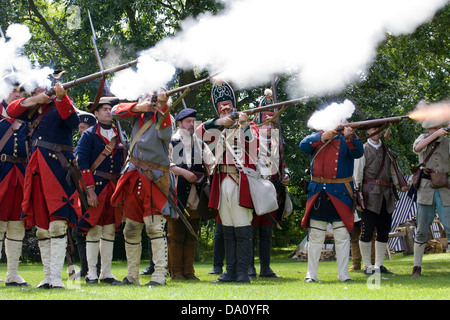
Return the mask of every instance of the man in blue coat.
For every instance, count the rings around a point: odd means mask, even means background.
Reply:
[[[350,240],[350,234],[353,228],[353,192],[354,188],[352,175],[353,175],[354,160],[363,156],[364,152],[362,143],[354,133],[353,128],[345,127],[342,135],[335,130],[320,131],[312,134],[303,139],[300,144],[300,149],[311,156],[311,181],[308,187],[308,194],[305,212],[301,227],[309,229],[308,240],[308,268],[305,282],[312,282],[317,281],[317,273],[321,252],[324,242],[328,223],[332,223],[338,270],[338,281],[351,281],[348,271]]]
[[[81,213],[78,194],[75,183],[72,179],[71,173],[74,168],[73,131],[78,127],[79,121],[72,100],[67,96],[65,88],[57,82],[54,88],[55,95],[50,97],[43,88],[36,88],[31,97],[16,100],[9,105],[7,111],[10,117],[30,122],[31,126],[32,154],[26,170],[24,188],[24,198],[22,204],[23,217],[26,227],[38,226],[36,235],[39,241],[40,252],[45,274],[45,278],[38,287],[47,288],[65,288],[62,279],[62,271],[64,263],[67,243],[67,229],[68,225],[74,228]]]
[[[5,286],[18,286],[29,285],[18,273],[19,260],[22,252],[22,245],[25,232],[24,222],[21,219],[21,205],[23,198],[24,177],[25,173],[27,158],[27,137],[28,131],[26,123],[17,119],[11,119],[6,113],[8,104],[23,97],[23,92],[16,83],[12,91],[6,99],[2,101],[1,105],[0,128],[0,230],[0,257],[3,245],[7,259],[7,272],[5,282]]]
[[[119,282],[111,272],[111,263],[113,256],[113,251],[115,235],[122,219],[120,207],[113,207],[110,202],[123,164],[125,150],[118,131],[112,124],[111,108],[120,101],[113,97],[102,97],[96,107],[90,102],[90,112],[93,112],[97,120],[97,124],[84,131],[77,147],[77,159],[86,187],[85,194],[89,204],[89,209],[82,208],[83,214],[78,223],[79,232],[86,234],[86,253],[88,268],[86,283],[97,283],[99,278],[101,282],[111,283]],[[97,271],[97,265],[99,252],[101,259],[101,271],[98,278]]]

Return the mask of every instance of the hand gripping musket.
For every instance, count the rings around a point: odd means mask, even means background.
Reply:
[[[410,168],[411,173],[414,174],[419,170],[427,170],[427,169],[424,165],[424,163],[420,163],[416,165],[415,165]],[[443,129],[448,132],[446,133],[450,133],[450,125]],[[431,134],[426,134],[424,137],[424,139],[430,136],[432,134],[430,133]],[[430,144],[434,141],[435,141],[440,137],[435,137],[437,138],[430,142]],[[436,148],[435,147],[434,145],[432,149]],[[429,173],[431,172],[426,172]]]

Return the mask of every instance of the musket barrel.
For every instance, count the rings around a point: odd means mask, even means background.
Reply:
[[[350,127],[356,129],[362,128],[367,126],[376,125],[381,125],[385,123],[392,123],[399,122],[404,119],[409,118],[409,117],[410,116],[406,115],[405,116],[401,116],[384,118],[367,120],[357,122],[353,122],[345,124],[338,126],[337,131],[340,131],[344,129],[344,127]]]
[[[254,108],[240,111],[249,115],[252,115],[263,111],[276,109],[281,107],[286,106],[297,104],[304,103],[310,98],[308,97],[304,97],[302,98],[294,99],[282,102],[280,102],[261,107]]]
[[[170,96],[176,93],[182,92],[188,89],[199,86],[210,81],[216,76],[220,73],[221,72],[219,72],[201,80],[196,81],[189,84],[184,85],[170,90],[166,91],[166,95],[169,96]]]
[[[65,90],[66,88],[66,90],[75,86],[83,84],[99,78],[101,78],[107,75],[112,74],[117,72],[131,67],[137,64],[138,60],[134,60],[124,64],[105,70],[82,77],[63,84],[62,85]],[[50,96],[55,94],[54,89],[52,88],[45,93]]]

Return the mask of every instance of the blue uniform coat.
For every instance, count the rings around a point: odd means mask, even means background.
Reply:
[[[26,144],[28,131],[26,123],[22,123],[18,129],[14,131],[12,135],[8,140],[0,152],[0,206],[2,210],[0,213],[0,220],[4,221],[13,220],[19,220],[21,215],[21,204],[23,197],[23,193],[24,179],[26,167],[26,163],[15,163],[6,161],[6,155],[26,160],[27,154]],[[2,118],[0,121],[0,138],[3,137],[12,125],[15,120],[13,119]]]
[[[96,171],[99,171],[111,174],[119,174],[122,168],[124,153],[124,147],[119,138],[117,130],[114,127],[113,129],[116,134],[116,141],[111,153],[102,161],[96,169],[92,172],[91,167],[101,153],[105,150],[105,146],[110,142],[100,134],[100,125],[96,124],[83,132],[77,146],[77,158],[78,164],[85,182],[86,186],[95,186],[95,191],[99,200],[99,206],[96,208],[90,207],[87,211],[82,207],[83,216],[79,219],[79,228],[83,229],[87,229],[95,227],[100,219],[104,209],[109,210],[116,210],[110,206],[110,199],[116,186],[116,181],[106,179],[95,174]],[[120,209],[115,212],[109,212],[111,223],[115,222],[117,227],[121,223]],[[110,197],[104,197],[107,193]],[[85,192],[86,200],[87,196]]]
[[[31,150],[32,154],[25,174],[24,199],[22,205],[23,215],[27,228],[36,225],[44,229],[48,229],[50,221],[54,219],[66,219],[71,226],[75,225],[81,212],[77,191],[73,182],[69,183],[66,180],[67,172],[62,166],[54,151],[46,148],[33,146]],[[73,130],[78,127],[79,119],[71,100],[66,94],[61,101],[56,100],[42,106],[42,108],[29,119],[30,108],[24,107],[20,104],[23,99],[19,99],[13,102],[8,106],[7,111],[10,117],[32,122],[42,113],[44,113],[38,125],[33,132],[31,137],[32,141],[41,140],[46,142],[68,146],[73,146]],[[69,163],[74,159],[74,151],[61,151]]]
[[[313,161],[311,168],[311,173],[312,177],[322,177],[328,179],[338,179],[353,177],[354,160],[363,156],[364,153],[363,144],[356,136],[350,141],[346,140],[342,135],[338,135],[326,146],[321,150]],[[353,192],[354,188],[353,181],[346,185],[345,183],[322,183],[311,181],[308,187],[308,194],[305,214],[301,224],[303,228],[309,228],[309,216],[310,210],[321,190],[326,192],[347,228],[350,233],[353,228]],[[303,139],[300,144],[300,149],[311,156],[311,161],[315,154],[324,144],[321,140],[322,131],[310,135]],[[350,193],[348,186],[351,188]]]

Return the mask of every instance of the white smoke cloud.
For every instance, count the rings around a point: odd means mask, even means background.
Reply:
[[[134,100],[146,93],[159,89],[172,79],[176,70],[174,66],[163,61],[157,61],[144,52],[138,59],[137,70],[127,69],[120,72],[115,76],[110,88],[111,92],[117,97],[121,99]]]
[[[27,26],[19,24],[11,24],[7,29],[5,33],[5,38],[0,38],[0,100],[7,98],[13,87],[11,82],[17,82],[28,91],[31,91],[37,87],[47,87],[52,83],[47,76],[53,72],[52,68],[47,67],[41,68],[37,65],[33,66],[30,60],[24,55],[23,48],[31,38],[31,34]]]
[[[350,100],[346,100],[342,103],[333,103],[326,107],[313,113],[313,114],[308,121],[307,126],[310,128],[318,131],[323,130],[329,130],[337,128],[339,125],[347,123],[347,121],[352,115],[355,110],[354,104]]]
[[[339,91],[352,82],[361,81],[362,77],[373,61],[378,44],[384,40],[387,32],[397,35],[413,32],[418,26],[433,17],[437,10],[447,4],[447,0],[343,0],[339,1],[331,0],[248,0],[234,1],[226,0],[226,9],[217,15],[206,13],[183,21],[181,31],[173,37],[165,39],[144,53],[157,60],[163,60],[178,68],[207,70],[211,73],[223,71],[221,78],[232,82],[237,88],[249,88],[265,84],[271,80],[274,75],[284,74],[290,76],[292,81],[289,87],[296,89],[289,94],[294,97],[306,94],[320,95]]]

